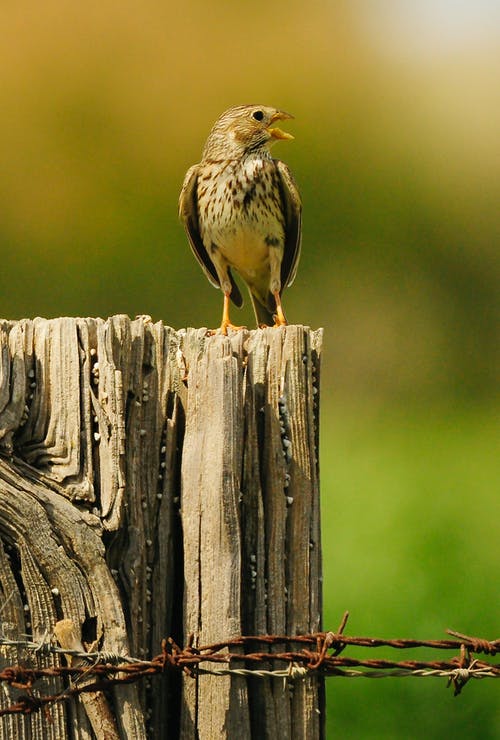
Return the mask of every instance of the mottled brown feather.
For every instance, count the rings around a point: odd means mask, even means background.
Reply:
[[[281,185],[281,192],[285,213],[285,247],[281,270],[282,290],[292,284],[295,278],[300,257],[301,247],[301,216],[302,208],[301,199],[293,177],[287,165],[281,161],[274,159],[279,173]]]
[[[186,230],[191,248],[210,283],[216,288],[220,288],[220,283],[215,268],[201,239],[198,221],[197,188],[198,175],[200,164],[192,166],[186,174],[179,198],[179,216]],[[232,285],[231,299],[237,307],[241,307],[243,303],[242,295],[230,271],[229,272]]]

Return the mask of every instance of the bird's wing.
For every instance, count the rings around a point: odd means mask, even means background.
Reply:
[[[179,216],[184,225],[193,252],[204,271],[208,279],[215,287],[220,288],[220,283],[213,263],[203,243],[199,230],[197,200],[197,187],[198,171],[199,165],[194,165],[187,171],[179,198]]]
[[[220,288],[220,282],[214,265],[204,245],[199,231],[197,197],[198,165],[193,165],[188,171],[185,176],[179,199],[179,216],[184,225],[193,252],[208,279],[214,287]],[[242,306],[243,300],[239,289],[235,282],[230,270],[228,268],[228,274],[232,284],[231,299],[238,308]]]
[[[302,205],[299,193],[293,177],[288,167],[281,160],[275,160],[280,181],[280,186],[284,208],[285,220],[285,243],[284,254],[281,269],[281,283],[283,288],[291,285],[295,279],[301,250],[301,219]]]

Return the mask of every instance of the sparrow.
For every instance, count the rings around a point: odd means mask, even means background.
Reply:
[[[293,177],[287,165],[271,156],[270,146],[277,141],[294,139],[292,135],[274,126],[275,122],[294,118],[289,114],[276,108],[260,105],[240,105],[227,110],[216,121],[206,141],[202,154],[201,162],[190,167],[186,174],[179,199],[179,214],[194,253],[210,282],[224,293],[223,313],[220,328],[222,334],[243,328],[232,324],[229,315],[230,300],[239,308],[244,300],[232,274],[234,270],[248,287],[258,326],[281,326],[287,324],[281,300],[283,289],[291,285],[296,275],[301,246],[301,199]]]

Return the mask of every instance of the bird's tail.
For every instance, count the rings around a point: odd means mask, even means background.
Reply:
[[[254,295],[253,293],[250,293],[252,303],[258,326],[273,326],[275,322],[274,315],[271,309],[262,303],[259,297]],[[270,304],[274,303],[274,299],[270,294]]]

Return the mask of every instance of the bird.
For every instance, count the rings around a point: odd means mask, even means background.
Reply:
[[[276,108],[262,105],[239,105],[227,109],[215,122],[203,148],[201,161],[189,168],[185,176],[179,199],[179,215],[186,231],[191,248],[210,282],[224,293],[223,311],[220,332],[227,336],[228,329],[237,330],[244,328],[231,323],[229,312],[230,300],[239,308],[243,303],[242,295],[233,275],[234,270],[248,287],[258,327],[287,325],[281,298],[283,290],[291,285],[296,275],[301,249],[302,204],[296,183],[287,165],[271,156],[270,146],[278,141],[293,140],[292,135],[274,126],[276,121],[292,119],[292,115]]]

